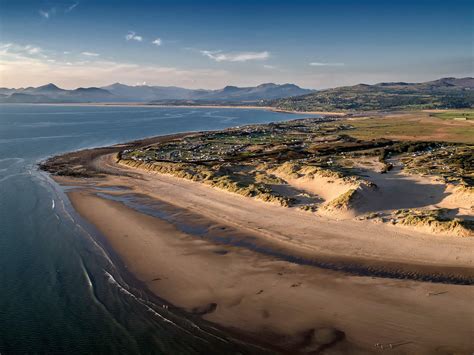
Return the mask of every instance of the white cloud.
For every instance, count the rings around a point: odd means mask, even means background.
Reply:
[[[52,7],[54,8],[52,8],[48,10],[44,10],[40,9],[39,12],[40,16],[41,16],[46,19],[48,19],[53,15],[55,14],[56,10],[56,8]]]
[[[311,66],[343,66],[346,64],[342,63],[336,63],[320,62],[312,62],[308,64]]]
[[[79,4],[79,2],[75,2],[77,3],[74,3],[65,9],[65,12],[68,13],[75,9]]]
[[[200,50],[201,54],[217,62],[225,61],[234,62],[244,62],[252,60],[265,60],[270,57],[270,53],[268,51],[258,52],[233,52],[225,53],[221,51],[214,51]]]
[[[141,83],[146,82],[158,85],[192,87],[199,88],[204,82],[206,86],[216,88],[221,87],[223,82],[228,82],[230,73],[225,70],[182,68],[154,65],[141,65],[125,62],[117,62],[98,58],[93,61],[75,60],[64,60],[62,52],[57,53],[42,49],[45,53],[55,53],[56,56],[47,59],[37,55],[32,55],[22,46],[16,44],[0,43],[0,87],[14,87],[37,86],[53,80],[59,87],[74,88],[80,86],[104,86],[117,81],[132,85],[138,82]]]
[[[100,54],[92,52],[90,52],[84,51],[86,52],[82,52],[81,54],[86,56],[97,57],[100,55]]]
[[[21,45],[10,43],[4,43],[0,44],[0,54],[5,54],[9,53],[13,55],[17,54],[18,55],[39,55],[43,57],[46,57],[46,55],[42,54],[43,50],[39,47],[31,45]]]
[[[152,40],[152,44],[156,45],[157,46],[161,46],[162,42],[161,38],[156,38],[153,42]]]
[[[39,47],[35,47],[30,45],[27,45],[25,48],[26,51],[30,54],[37,54],[41,52],[41,49]]]
[[[273,65],[268,65],[266,64],[262,66],[266,69],[276,69],[277,67]]]
[[[11,43],[1,43],[0,46],[0,54],[5,53],[9,50],[8,49],[12,47],[14,45]]]
[[[143,41],[143,37],[139,35],[138,35],[134,32],[133,31],[129,31],[127,35],[125,37],[126,40],[128,41],[132,40],[140,42]]]
[[[39,10],[39,14],[46,19],[49,19],[50,15],[49,12],[41,10]]]

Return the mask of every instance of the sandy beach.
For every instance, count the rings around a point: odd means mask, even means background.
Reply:
[[[471,286],[417,280],[418,275],[442,275],[472,282],[474,275],[471,238],[454,238],[365,221],[318,216],[243,197],[198,183],[161,174],[128,168],[116,163],[112,153],[94,159],[94,166],[108,173],[107,177],[87,182],[87,187],[68,193],[74,208],[101,232],[132,273],[152,291],[172,304],[241,334],[290,352],[365,353],[387,350],[401,354],[470,354],[473,348],[474,312],[472,305],[474,290]],[[206,226],[208,233],[251,241],[254,245],[305,260],[318,260],[330,265],[349,265],[368,274],[363,276],[286,260],[251,248],[216,242],[180,228],[179,220]],[[90,188],[91,184],[111,196],[119,197],[133,194],[149,198],[171,208],[175,222],[142,213],[119,202],[97,196],[97,190]],[[81,185],[80,179],[56,178],[59,183]],[[109,186],[120,186],[129,190],[107,191]],[[379,277],[388,273],[389,277]]]

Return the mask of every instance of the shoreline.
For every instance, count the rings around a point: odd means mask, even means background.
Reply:
[[[133,194],[143,195],[154,201],[179,207],[200,217],[200,221],[211,231],[251,234],[258,241],[278,246],[281,250],[313,255],[352,256],[374,261],[381,265],[412,260],[415,272],[417,265],[434,266],[439,268],[460,267],[473,276],[472,259],[469,255],[470,240],[430,236],[423,233],[360,222],[322,218],[311,219],[310,215],[246,198],[194,182],[119,165],[111,158],[113,153],[130,146],[141,146],[194,133],[148,138],[148,139],[66,155],[64,165],[71,164],[71,157],[83,155],[81,162],[100,175],[90,179],[53,177],[61,185],[83,185],[79,190],[67,193],[75,210],[102,233],[128,269],[157,296],[188,312],[200,314],[204,319],[237,333],[260,339],[287,351],[305,351],[323,349],[336,352],[368,353],[400,345],[400,353],[430,353],[441,350],[469,353],[474,347],[469,339],[474,313],[468,302],[474,295],[473,287],[369,276],[355,276],[341,270],[337,271],[306,265],[295,264],[242,246],[223,245],[182,230],[167,220],[135,210],[118,201],[112,201],[98,195],[90,186],[117,197]],[[318,343],[322,333],[331,340],[324,344]],[[108,191],[115,186],[127,187],[127,190]],[[288,226],[283,223],[286,219],[295,220]],[[347,229],[359,237],[347,236]],[[244,202],[248,211],[241,211]],[[451,329],[460,330],[456,335]],[[178,212],[186,218],[186,212]],[[192,293],[181,291],[191,289]]]
[[[70,194],[74,194],[74,189],[70,191],[65,191],[64,184],[55,177],[43,172],[55,187],[57,196],[64,201],[64,210],[75,223],[79,224],[84,231],[91,239],[93,244],[105,257],[108,263],[112,266],[112,270],[103,269],[106,274],[110,272],[108,277],[112,277],[118,288],[123,289],[133,297],[140,305],[148,308],[151,313],[157,312],[160,319],[172,319],[169,321],[184,321],[184,325],[191,324],[199,331],[195,336],[202,337],[216,338],[226,342],[232,342],[236,343],[245,350],[250,350],[265,353],[281,353],[282,349],[276,347],[272,344],[263,342],[259,338],[252,334],[247,334],[236,329],[225,328],[215,323],[206,320],[198,314],[177,306],[162,297],[158,293],[154,292],[148,287],[147,283],[142,280],[128,268],[126,261],[112,246],[109,239],[98,229],[96,225],[82,216],[74,206],[74,200]]]

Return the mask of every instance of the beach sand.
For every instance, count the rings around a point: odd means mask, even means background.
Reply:
[[[474,346],[472,335],[474,331],[474,287],[389,278],[360,276],[290,262],[241,247],[219,244],[181,231],[175,224],[140,213],[120,203],[97,197],[97,191],[85,188],[68,193],[73,206],[80,214],[98,228],[132,273],[158,295],[175,305],[188,311],[201,314],[207,320],[288,351],[324,351],[328,353],[358,353],[379,352],[384,349],[396,354],[472,353]],[[129,186],[131,192],[148,196],[196,215],[213,229],[225,227],[253,237],[257,243],[295,256],[368,266],[373,269],[390,270],[407,275],[416,271],[428,274],[442,272],[462,275],[472,280],[473,270],[472,239],[440,236],[367,221],[341,220],[281,207],[236,195],[194,182],[116,165],[111,155],[103,155],[93,162],[104,171],[123,174],[93,181],[94,186]],[[60,183],[80,185],[80,180],[59,178]],[[128,177],[125,173],[134,173],[134,178]],[[113,192],[118,195],[126,192]]]
[[[308,344],[307,337],[311,330],[327,329],[344,333],[344,339],[334,346],[333,350],[365,353],[378,350],[377,343],[388,348],[392,344],[394,353],[432,354],[437,353],[468,353],[473,348],[472,337],[474,314],[472,303],[474,292],[473,287],[368,277],[358,277],[312,267],[285,262],[241,248],[218,245],[192,237],[176,229],[173,225],[156,218],[139,213],[124,206],[120,203],[99,198],[89,191],[70,192],[71,201],[79,213],[97,227],[106,237],[111,246],[120,256],[129,270],[148,286],[150,290],[175,305],[191,312],[203,312],[205,319],[285,349],[318,346],[317,341]]]

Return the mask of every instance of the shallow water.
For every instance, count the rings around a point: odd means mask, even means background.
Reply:
[[[142,291],[136,282],[120,268],[114,255],[103,249],[93,236],[95,231],[75,214],[61,189],[45,174],[37,171],[37,163],[50,156],[79,149],[113,144],[145,137],[184,131],[217,129],[244,124],[286,120],[302,116],[258,110],[115,107],[1,105],[0,110],[0,354],[35,353],[125,353],[129,354],[148,353],[255,353],[261,350],[239,342],[206,323],[175,310],[162,308],[161,301]]]

